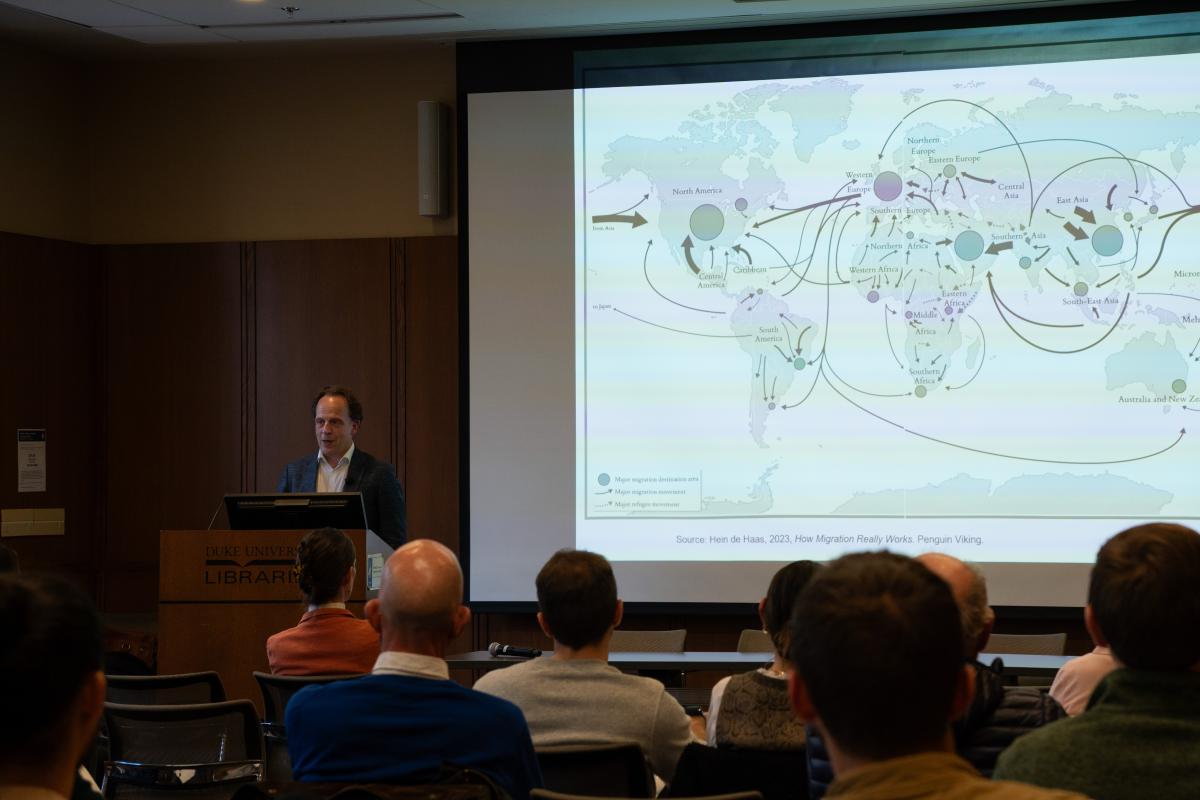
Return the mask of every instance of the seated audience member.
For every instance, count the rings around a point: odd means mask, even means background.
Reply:
[[[826,798],[1072,798],[1076,795],[984,779],[968,762],[955,754],[950,723],[969,707],[974,683],[973,668],[963,661],[962,630],[958,608],[947,584],[913,559],[885,552],[844,555],[819,572],[801,594],[791,621],[788,654],[793,667],[789,688],[794,710],[818,730],[831,756],[836,777]]]
[[[1119,666],[1112,654],[1111,648],[1098,645],[1089,653],[1070,660],[1059,669],[1049,690],[1049,695],[1062,705],[1066,713],[1071,716],[1076,716],[1084,711],[1094,689],[1105,676]]]
[[[449,643],[468,626],[471,611],[462,604],[462,572],[452,551],[431,540],[415,540],[396,550],[387,562],[379,598],[367,602],[368,620],[381,634],[381,652],[369,677],[303,688],[288,703],[285,718],[293,775],[300,782],[343,781],[416,784],[436,778],[443,765],[474,768],[487,774],[515,799],[524,798],[542,782],[528,729],[519,709],[509,702],[463,687],[450,680],[444,656]]]
[[[773,663],[754,671],[721,679],[713,688],[707,720],[708,743],[717,746],[778,750],[803,749],[805,740],[804,724],[792,713],[787,692],[787,627],[796,598],[820,565],[812,561],[796,561],[782,568],[772,578],[765,597],[758,604],[759,617],[775,648]]]
[[[296,551],[297,581],[308,607],[297,626],[275,634],[267,639],[267,653],[271,673],[284,675],[362,674],[370,671],[379,653],[379,635],[367,620],[357,618],[345,606],[351,594],[356,574],[354,544],[342,531],[332,528],[311,531],[301,539]]]
[[[623,611],[611,565],[603,556],[585,551],[561,550],[551,557],[536,576],[539,626],[554,642],[554,654],[486,674],[476,684],[477,689],[511,701],[524,711],[535,745],[597,744],[618,741],[638,742],[656,774],[669,780],[683,749],[692,739],[689,719],[680,704],[666,692],[662,684],[650,678],[624,674],[607,663],[612,632],[621,620]]]
[[[1200,533],[1176,524],[1155,523],[1134,527],[1114,536],[1101,547],[1091,574],[1084,620],[1095,643],[1110,647],[1120,666],[1101,680],[1092,694],[1085,712],[1020,738],[1000,757],[995,775],[1045,786],[1068,788],[1100,800],[1200,798]]]
[[[995,614],[988,604],[985,578],[977,569],[949,555],[929,552],[916,559],[948,584],[959,608],[962,624],[965,657],[975,668],[974,698],[963,717],[954,726],[957,751],[985,776],[990,776],[1000,753],[1017,738],[1049,722],[1063,718],[1064,712],[1057,702],[1034,687],[1006,687],[996,665],[990,667],[978,661],[978,656],[985,648],[993,627]]]
[[[77,785],[77,765],[94,741],[105,698],[101,625],[92,603],[79,589],[58,577],[0,575],[0,687],[0,707],[4,722],[0,726],[0,798],[63,798],[71,796]]]

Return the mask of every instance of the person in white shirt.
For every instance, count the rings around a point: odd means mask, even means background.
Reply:
[[[1086,709],[1093,691],[1103,678],[1120,666],[1108,646],[1096,646],[1091,652],[1069,661],[1060,668],[1053,681],[1048,695],[1058,701],[1069,716],[1076,716]]]
[[[0,683],[0,707],[4,722],[0,727],[0,800],[12,798],[55,800],[71,796],[81,758],[94,741],[105,698],[102,631],[97,613],[90,599],[76,586],[59,577],[0,575]]]

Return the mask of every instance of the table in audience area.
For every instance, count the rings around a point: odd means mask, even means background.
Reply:
[[[769,654],[755,653],[690,651],[677,653],[641,652],[611,652],[609,658],[609,663],[623,670],[677,670],[683,672],[715,670],[733,673],[757,668],[770,660]],[[984,653],[978,659],[988,665],[997,657],[1003,661],[1003,674],[1013,676],[1052,677],[1071,656],[1060,656]],[[450,668],[486,671],[506,667],[527,660],[513,657],[493,657],[485,650],[446,656]]]

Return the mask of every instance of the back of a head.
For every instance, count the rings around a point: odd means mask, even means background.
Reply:
[[[395,631],[403,631],[447,639],[455,636],[454,625],[455,616],[461,606],[463,586],[462,572],[455,555],[446,547],[428,538],[412,541],[397,549],[388,560],[379,599],[386,624]]]
[[[87,679],[103,667],[102,629],[92,601],[77,587],[60,577],[37,575],[0,575],[0,642],[0,707],[3,711],[3,723],[0,727],[0,764],[41,763],[59,747],[60,730]]]
[[[1118,660],[1128,667],[1167,670],[1186,670],[1200,662],[1200,533],[1183,526],[1164,523],[1152,523],[1131,528],[1111,538],[1101,547],[1091,574],[1088,599],[1096,622]]]
[[[851,554],[834,561],[816,575],[799,598],[790,628],[789,658],[808,689],[809,697],[827,732],[846,753],[877,760],[935,749],[945,737],[959,676],[963,669],[961,629],[957,605],[946,583],[913,559],[886,552]]]
[[[986,642],[985,629],[990,633],[995,614],[988,604],[987,586],[985,577],[978,567],[952,556],[941,553],[926,553],[916,557],[917,561],[928,568],[948,584],[958,605],[961,616],[965,656],[973,660]]]
[[[597,643],[604,637],[615,618],[618,598],[615,578],[610,563],[601,555],[586,551],[563,549],[554,554],[541,569],[536,579],[538,606],[556,641],[574,649]]]
[[[356,555],[353,543],[342,531],[334,528],[322,528],[306,534],[297,545],[296,556],[297,582],[309,605],[319,605],[336,600],[343,579],[347,572],[355,563]]]
[[[763,624],[778,653],[786,656],[788,640],[788,625],[797,599],[804,588],[821,567],[819,563],[808,560],[791,562],[776,572],[769,585],[762,608]]]

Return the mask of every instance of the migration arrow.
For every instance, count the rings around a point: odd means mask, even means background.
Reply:
[[[1047,268],[1043,271],[1053,279],[1065,287],[1069,286],[1068,282],[1064,281]]]
[[[751,256],[748,251],[739,244],[735,244],[732,250],[741,254],[745,256],[749,264],[753,264],[753,260]]]
[[[995,255],[1003,251],[1013,249],[1013,241],[1003,241],[1001,242],[993,242],[984,252],[988,254]]]
[[[1074,225],[1070,222],[1066,222],[1063,226],[1065,230],[1069,232],[1077,241],[1087,239],[1088,235],[1082,230]]]
[[[724,311],[698,308],[681,303],[665,295],[658,289],[650,278],[648,272],[648,257],[653,241],[651,240],[648,244],[644,255],[643,266],[644,277],[647,283],[654,292],[663,299],[670,303],[683,308],[704,313],[713,314],[724,314]]]
[[[986,356],[986,337],[980,324],[972,315],[967,315],[976,325],[979,331],[982,343],[982,351],[976,371],[969,380],[957,386],[946,386],[946,390],[956,390],[964,388],[975,380],[981,372]]]
[[[689,234],[682,243],[682,246],[688,266],[695,274],[699,275],[701,271],[699,267],[695,262],[692,256],[692,249],[694,246]]]
[[[929,197],[925,195],[918,194],[912,191],[907,194],[908,199],[921,199],[927,202],[936,213],[937,207]]]
[[[1085,222],[1092,224],[1096,223],[1094,213],[1089,210],[1084,209],[1078,206],[1074,207],[1074,213],[1078,216]]]
[[[968,179],[987,184],[994,184],[997,182],[993,179],[986,179],[980,178],[964,171],[962,174],[962,176]]]
[[[592,223],[627,223],[631,224],[631,228],[636,228],[648,222],[640,213],[636,212],[631,215],[614,214],[598,215],[592,217]]]
[[[1076,328],[1083,327],[1083,323],[1059,324],[1038,322],[1023,316],[1017,313],[1006,304],[999,296],[994,286],[992,278],[992,274],[989,270],[987,274],[987,279],[991,296],[998,310],[1002,307],[1012,315],[1026,322],[1043,327],[1058,328]]]
[[[1113,184],[1108,192],[1106,202],[1106,206],[1107,210],[1112,210],[1112,197],[1115,190],[1117,188],[1117,184]]]
[[[759,222],[754,223],[752,227],[757,228],[761,226],[796,213],[813,209],[838,202],[849,201],[862,196],[862,193],[854,193],[846,195],[839,196],[820,201],[787,211],[783,213]]]

